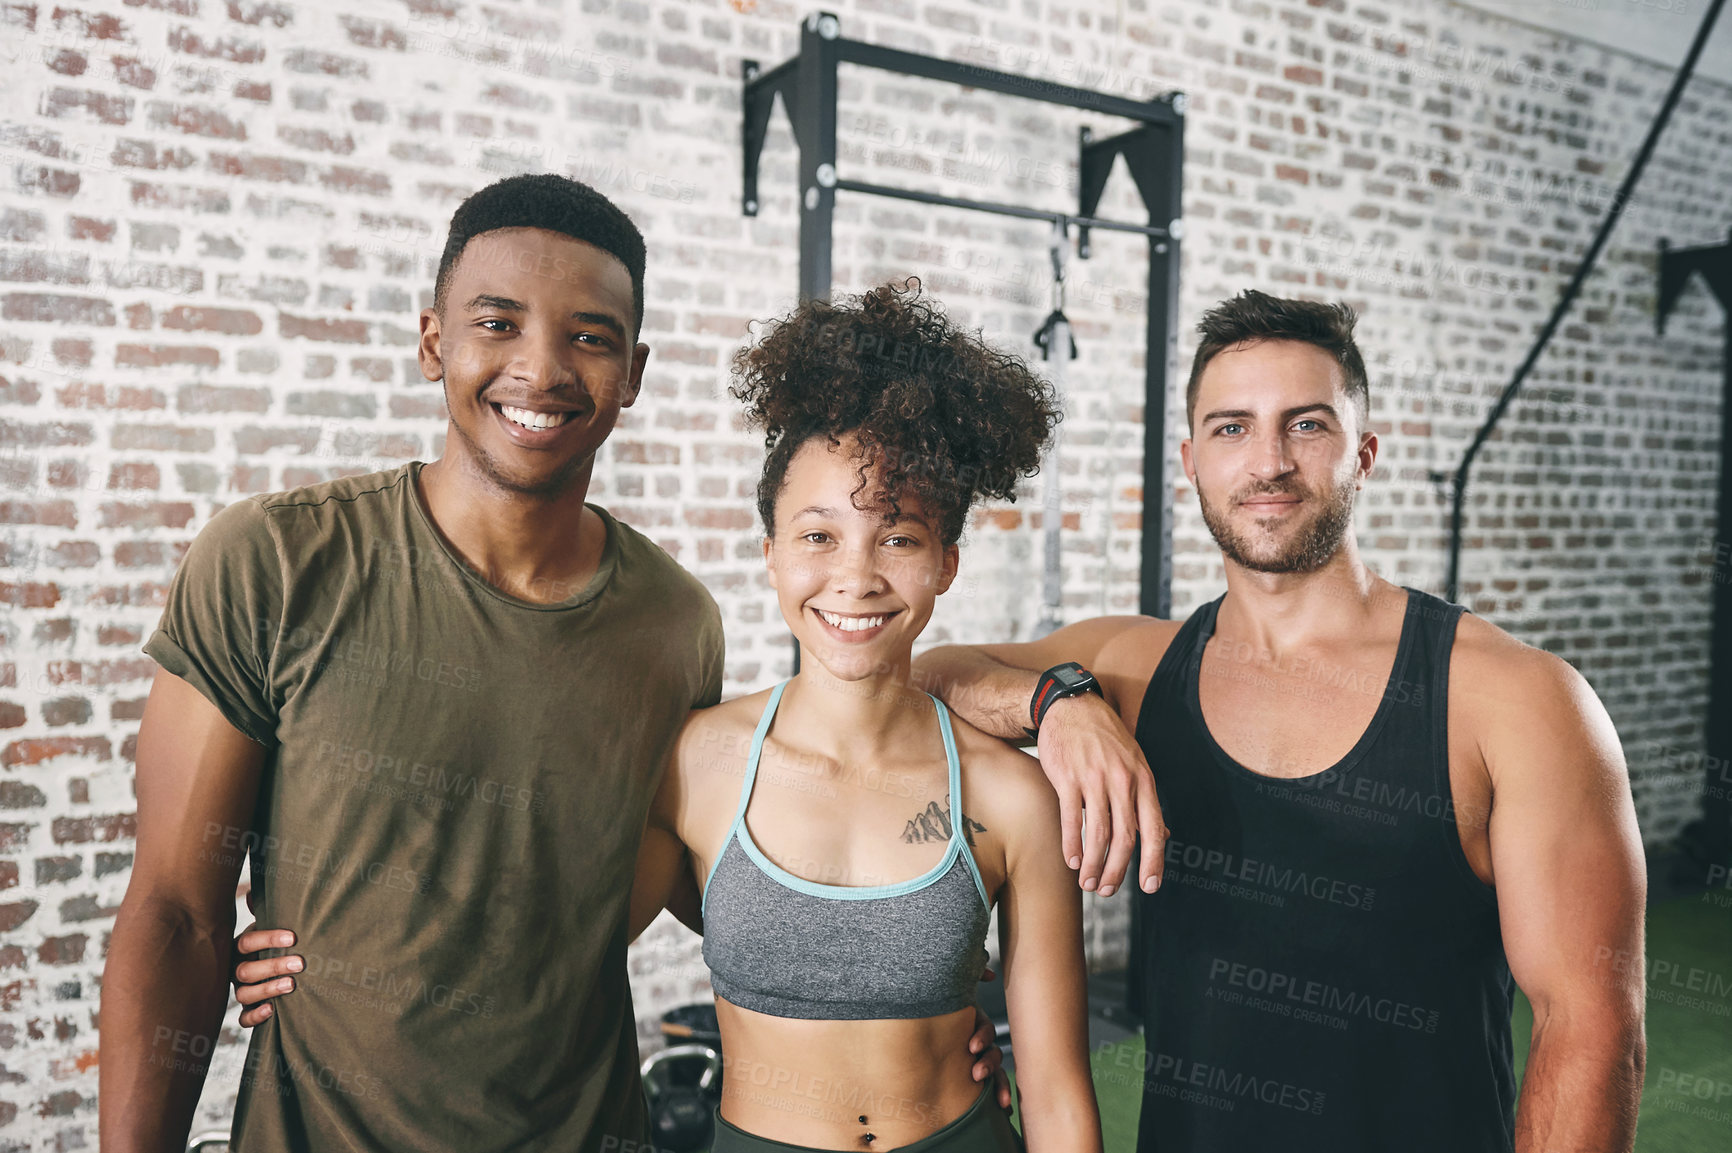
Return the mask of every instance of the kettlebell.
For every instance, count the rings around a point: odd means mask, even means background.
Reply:
[[[669,1046],[642,1063],[641,1074],[650,1114],[651,1139],[656,1148],[688,1153],[708,1147],[712,1136],[714,1098],[710,1092],[722,1072],[722,1056],[716,1049],[700,1042]]]

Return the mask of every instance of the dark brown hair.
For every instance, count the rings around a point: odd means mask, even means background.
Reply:
[[[1357,316],[1346,303],[1326,303],[1274,297],[1250,288],[1208,310],[1197,327],[1202,339],[1195,354],[1187,388],[1186,405],[1187,423],[1194,428],[1194,412],[1202,371],[1217,354],[1243,343],[1270,340],[1291,340],[1310,344],[1330,354],[1342,368],[1346,392],[1359,415],[1361,432],[1367,423],[1369,403],[1368,381],[1361,354],[1352,336]]]
[[[856,437],[860,475],[855,502],[873,480],[883,483],[881,503],[887,522],[902,514],[901,502],[912,497],[939,521],[934,528],[947,546],[959,540],[971,505],[979,498],[1014,499],[1018,476],[1033,476],[1061,413],[1051,386],[1016,356],[993,349],[976,334],[957,329],[911,278],[901,286],[886,284],[841,304],[809,300],[770,325],[759,341],[734,355],[732,394],[746,405],[748,424],[765,430],[767,455],[757,492],[758,508],[767,536],[775,532],[774,509],[792,458],[805,441],[821,436],[836,447],[845,433]]]

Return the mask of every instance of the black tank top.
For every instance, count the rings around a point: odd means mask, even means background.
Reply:
[[[1512,981],[1503,950],[1494,893],[1475,877],[1460,846],[1448,777],[1447,692],[1450,653],[1461,607],[1410,588],[1402,634],[1387,684],[1362,670],[1319,664],[1306,671],[1316,692],[1382,695],[1374,717],[1353,749],[1331,768],[1296,780],[1263,776],[1236,763],[1213,739],[1202,719],[1198,681],[1221,599],[1203,606],[1183,625],[1150,681],[1135,734],[1152,768],[1170,835],[1163,884],[1140,910],[1145,1050],[1142,1069],[1126,1070],[1143,1081],[1138,1153],[1252,1153],[1259,1150],[1485,1153],[1512,1150],[1516,1093],[1510,1030]],[[1252,653],[1209,653],[1209,675],[1262,676]]]

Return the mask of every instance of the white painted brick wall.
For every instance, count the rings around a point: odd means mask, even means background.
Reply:
[[[739,59],[775,63],[794,52],[800,7],[754,0],[465,5],[449,0],[340,5],[229,0],[0,2],[0,575],[8,607],[0,647],[0,1149],[71,1149],[95,1145],[97,999],[106,936],[132,860],[132,748],[152,663],[140,653],[179,555],[211,513],[236,498],[440,453],[441,397],[413,366],[414,311],[427,301],[450,210],[471,190],[508,173],[552,168],[592,182],[633,215],[649,240],[647,390],[604,452],[595,497],[662,543],[714,591],[728,623],[730,695],[786,675],[789,647],[761,573],[750,499],[761,452],[725,397],[727,359],[752,322],[791,307],[797,271],[792,143],[779,111],[763,158],[761,216],[739,216]],[[848,36],[1146,99],[1172,87],[1190,92],[1181,357],[1200,311],[1244,286],[1350,300],[1358,308],[1384,457],[1357,522],[1371,563],[1392,580],[1439,590],[1447,507],[1429,472],[1450,469],[1554,301],[1669,83],[1671,72],[1633,57],[1445,3],[944,3],[834,3]],[[1475,474],[1463,589],[1476,612],[1576,663],[1606,701],[1629,753],[1645,838],[1666,840],[1696,811],[1706,686],[1706,629],[1712,566],[1722,316],[1704,291],[1687,294],[1663,342],[1651,335],[1656,241],[1717,242],[1732,218],[1732,90],[1704,80],[1693,85],[1592,281]],[[1135,610],[1140,521],[1143,241],[1096,233],[1095,259],[1074,265],[1069,311],[1081,346],[1065,433],[1066,609],[1074,616]],[[1074,205],[1076,127],[1115,128],[1062,109],[845,68],[841,81],[844,175],[1058,208]],[[843,195],[837,215],[837,290],[918,273],[960,319],[1019,349],[1048,309],[1044,227]],[[981,511],[928,640],[1010,638],[1032,625],[1040,581],[1039,488],[1016,505]],[[696,939],[664,918],[631,952],[644,1040],[657,1013],[707,990]],[[1221,566],[1182,478],[1176,482],[1175,613],[1186,613],[1222,588]],[[1123,963],[1126,904],[1089,898],[1089,953],[1095,965]],[[226,1125],[241,1051],[231,1031],[205,1099],[202,1120]],[[1122,172],[1102,213],[1136,211]],[[1168,412],[1174,462],[1182,405]]]

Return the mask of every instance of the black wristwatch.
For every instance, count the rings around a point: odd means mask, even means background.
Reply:
[[[1076,662],[1068,662],[1050,668],[1041,674],[1030,702],[1030,716],[1034,727],[1027,730],[1029,737],[1036,737],[1045,714],[1056,701],[1090,692],[1104,697],[1101,688],[1094,676]]]

